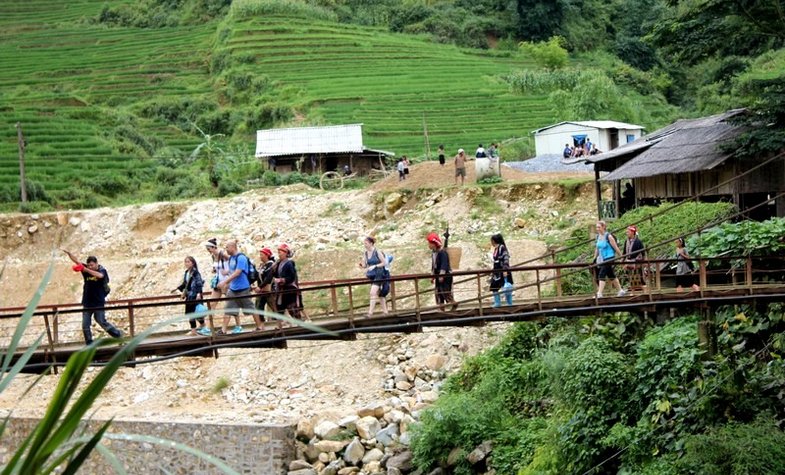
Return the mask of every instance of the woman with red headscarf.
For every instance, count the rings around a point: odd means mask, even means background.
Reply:
[[[295,262],[291,260],[293,253],[287,244],[284,243],[279,245],[277,249],[279,258],[278,262],[275,267],[273,282],[275,284],[277,296],[276,303],[277,309],[282,313],[286,310],[292,318],[299,319],[303,319],[303,307],[297,272]]]
[[[435,295],[436,303],[443,312],[445,309],[445,304],[452,303],[452,310],[457,309],[452,291],[452,286],[453,282],[448,253],[443,249],[441,240],[437,234],[432,232],[428,234],[427,239],[428,245],[432,252],[432,267],[433,279],[435,286]]]
[[[270,249],[265,247],[259,251],[260,263],[258,270],[259,278],[257,282],[257,291],[260,295],[256,298],[255,308],[260,311],[264,311],[266,306],[268,312],[277,312],[276,301],[276,296],[273,289],[273,279],[275,271],[275,264],[276,262]],[[264,321],[268,320],[265,316]]]

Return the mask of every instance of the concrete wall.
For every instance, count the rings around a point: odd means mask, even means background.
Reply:
[[[564,149],[565,144],[573,144],[573,135],[587,135],[591,142],[595,144],[600,151],[607,151],[627,143],[627,135],[633,135],[635,140],[641,137],[641,129],[618,129],[618,142],[615,147],[611,147],[610,131],[615,129],[601,129],[570,123],[566,123],[551,128],[535,134],[535,146],[537,155],[552,154],[561,155]]]
[[[241,424],[162,423],[139,421],[114,421],[107,432],[143,435],[163,438],[185,444],[221,459],[240,474],[286,474],[289,462],[295,458],[294,438],[294,426]],[[130,474],[170,473],[177,474],[207,474],[220,473],[211,465],[194,456],[178,450],[152,444],[107,440],[103,443],[112,451]],[[22,418],[12,418],[0,443],[0,465],[7,462],[12,452],[31,431],[39,420]],[[95,451],[80,471],[81,474],[101,474],[114,473],[101,456]],[[89,426],[92,431],[99,427],[102,421],[90,421]]]

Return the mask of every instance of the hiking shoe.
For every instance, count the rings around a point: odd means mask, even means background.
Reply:
[[[622,289],[617,293],[617,297],[622,297],[626,295],[627,293],[627,291],[623,289]]]
[[[231,331],[232,334],[238,334],[243,332],[243,327],[241,326],[235,326]]]
[[[210,329],[206,327],[203,327],[197,330],[198,335],[199,334],[205,336],[210,336],[211,334],[212,333]]]
[[[597,293],[596,296],[597,299],[603,298],[603,295],[601,293]]]
[[[217,336],[226,335],[226,334],[222,329],[218,329],[215,331],[215,335]]]

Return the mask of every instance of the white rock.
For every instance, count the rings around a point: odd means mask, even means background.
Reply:
[[[81,223],[81,219],[75,216],[73,216],[68,220],[69,224],[75,227],[79,225]]]
[[[359,436],[363,439],[369,439],[374,437],[377,432],[381,429],[381,425],[376,417],[367,416],[359,419],[356,423],[357,431]]]
[[[356,465],[361,462],[365,454],[365,450],[362,444],[359,439],[355,437],[349,445],[345,449],[343,458],[345,462],[352,465]]]
[[[341,432],[341,428],[336,424],[330,421],[325,420],[319,423],[314,429],[315,435],[322,439],[329,439],[336,436]]]

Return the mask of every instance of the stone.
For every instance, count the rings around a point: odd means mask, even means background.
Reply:
[[[438,467],[427,474],[429,475],[444,475],[444,471],[442,468]]]
[[[527,226],[527,222],[523,219],[519,217],[514,220],[514,226],[518,228],[524,228]]]
[[[378,461],[373,461],[366,464],[368,465],[363,466],[363,471],[366,473],[371,474],[375,474],[381,471],[381,463]]]
[[[296,437],[305,440],[309,440],[313,438],[315,434],[314,427],[312,421],[307,419],[302,419],[298,421],[296,428]]]
[[[389,469],[390,467],[395,468],[403,472],[406,472],[412,469],[413,466],[412,461],[412,451],[406,450],[389,458],[386,465]]]
[[[361,462],[365,454],[365,450],[362,444],[359,439],[355,437],[351,443],[346,447],[343,458],[346,463],[357,466],[359,462]]]
[[[431,354],[426,359],[426,365],[429,369],[434,370],[438,370],[444,367],[447,360],[445,356],[440,354]]]
[[[438,398],[438,394],[434,391],[426,391],[422,393],[420,393],[420,398],[423,402],[427,403],[431,403],[435,402]]]
[[[456,465],[459,461],[463,455],[463,450],[459,447],[455,447],[449,452],[447,459],[447,466],[452,467]]]
[[[360,417],[353,415],[352,416],[348,416],[338,421],[338,425],[347,429],[348,430],[352,431],[356,430],[356,422]]]
[[[68,223],[72,226],[76,227],[77,226],[81,223],[81,219],[75,216],[72,216],[68,221]]]
[[[27,232],[30,234],[33,234],[37,232],[38,230],[38,226],[36,225],[32,225],[27,228]]]
[[[338,475],[351,475],[359,472],[361,468],[357,467],[345,467],[338,471]]]
[[[479,445],[470,453],[466,456],[466,460],[473,465],[474,465],[483,460],[492,450],[492,441],[486,440]]]
[[[398,469],[394,467],[387,467],[387,475],[402,475],[402,472]]]
[[[407,381],[400,381],[395,384],[396,389],[403,391],[407,391],[411,389],[412,388],[412,384]]]
[[[385,428],[376,433],[376,440],[384,446],[387,447],[391,445],[396,442],[399,434],[398,426],[395,424],[390,424]]]
[[[312,463],[317,461],[319,459],[320,451],[316,448],[314,444],[309,443],[303,450],[304,456],[305,454],[305,459]]]
[[[326,464],[330,462],[330,458],[328,453],[326,452],[320,452],[318,456],[318,461],[323,464]]]
[[[297,470],[293,471],[289,471],[288,470],[287,475],[318,475],[316,471],[312,468],[308,468],[308,469]]]
[[[400,435],[399,438],[398,442],[403,445],[408,447],[411,443],[411,432],[409,431],[410,432],[405,432]]]
[[[339,441],[324,440],[314,443],[315,448],[321,452],[331,453],[335,453],[339,452],[348,445],[349,441]]]
[[[405,381],[409,381],[409,377],[399,368],[396,367],[393,371],[393,376],[396,383],[398,382]]]
[[[382,417],[384,414],[384,405],[381,403],[373,403],[358,410],[357,415],[361,418],[370,416],[377,417]]]
[[[404,203],[404,197],[399,193],[394,192],[389,194],[385,199],[385,209],[388,213],[392,214],[402,207]]]
[[[289,463],[289,471],[294,471],[298,470],[311,469],[313,468],[311,464],[303,460],[295,460]]]
[[[374,448],[369,451],[363,456],[362,461],[363,465],[373,461],[381,461],[384,456],[384,452],[378,448]]]
[[[336,424],[330,421],[321,421],[314,429],[315,435],[321,439],[328,439],[332,438],[336,436],[341,432],[341,428]]]
[[[375,435],[381,428],[379,421],[374,417],[370,416],[366,416],[361,418],[356,422],[357,432],[359,436],[363,439],[372,439]],[[384,414],[382,410],[382,416]]]

